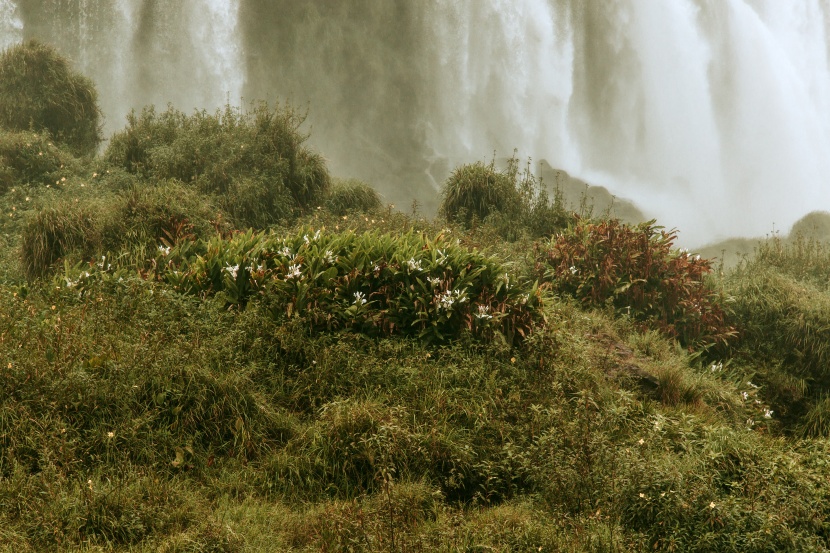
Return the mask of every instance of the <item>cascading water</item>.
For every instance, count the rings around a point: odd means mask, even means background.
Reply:
[[[244,65],[237,26],[238,0],[194,0],[186,2],[163,2],[152,0],[85,0],[69,2],[65,0],[18,0],[17,7],[23,21],[22,31],[25,38],[36,38],[55,45],[74,62],[79,70],[94,80],[99,92],[101,106],[106,118],[107,133],[123,128],[125,114],[153,103],[163,109],[170,102],[183,111],[218,108],[229,102],[238,106],[242,93]]]
[[[184,3],[153,0],[0,0],[0,46],[31,36],[54,43],[97,83],[109,131],[119,129],[128,110],[152,103],[164,107],[169,101],[183,111],[240,103],[242,99],[288,99],[295,107],[308,105],[313,144],[328,156],[334,174],[366,178],[399,204],[416,195],[428,210],[437,204],[436,186],[456,164],[513,153],[540,159],[636,203],[663,224],[680,228],[682,241],[692,245],[731,235],[763,235],[774,227],[785,228],[807,212],[830,207],[830,0],[608,0],[600,3],[581,0],[353,0],[345,3],[326,0],[196,0]]]
[[[3,49],[21,40],[22,36],[23,24],[17,12],[17,5],[11,0],[0,0],[0,49]]]

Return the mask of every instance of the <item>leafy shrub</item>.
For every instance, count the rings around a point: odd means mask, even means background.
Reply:
[[[689,347],[725,346],[734,335],[734,329],[728,325],[719,295],[706,285],[704,278],[712,270],[709,261],[672,248],[677,233],[661,230],[653,221],[630,227],[614,219],[595,223],[579,221],[570,229],[537,251],[537,274],[557,290],[581,300],[585,305],[599,307],[609,304],[620,314],[650,324]]]
[[[0,127],[18,131],[48,132],[56,141],[64,143],[77,155],[89,155],[94,154],[101,140],[100,111],[97,104],[97,92],[92,81],[72,71],[68,61],[52,47],[34,40],[8,48],[0,54]]]
[[[552,200],[543,185],[530,171],[529,162],[523,171],[519,169],[519,159],[515,155],[509,160],[506,171],[497,171],[493,160],[488,166],[480,162],[461,166],[452,173],[444,185],[440,214],[448,220],[470,227],[474,220],[486,221],[493,225],[501,236],[509,240],[516,240],[523,231],[535,237],[551,235],[567,226],[571,217],[565,210],[561,194],[557,191]]]
[[[159,115],[153,107],[146,108],[138,115],[130,113],[126,130],[114,135],[105,154],[106,160],[131,172],[157,179],[174,179],[197,186],[201,191],[220,196],[242,226],[267,226],[290,216],[293,209],[303,209],[320,204],[330,184],[330,178],[322,157],[303,146],[308,136],[298,131],[306,117],[290,108],[271,109],[263,103],[245,114],[228,106],[212,115],[202,110],[189,116],[170,107]]]
[[[55,181],[60,171],[65,168],[74,167],[76,160],[71,154],[54,145],[47,134],[27,131],[14,132],[8,131],[0,131],[0,193],[14,185],[27,183],[36,184],[47,184]]]
[[[756,381],[762,385],[765,398],[789,429],[811,435],[822,435],[825,397],[830,390],[830,292],[826,274],[830,267],[830,254],[821,243],[799,237],[788,243],[775,238],[761,244],[754,258],[746,261],[725,277],[724,286],[734,299],[730,309],[731,321],[740,331],[738,345],[740,357],[757,372]]]
[[[347,179],[335,183],[327,195],[325,203],[326,209],[332,213],[340,216],[345,215],[351,212],[367,212],[381,208],[381,200],[380,196],[371,186],[357,179]]]
[[[442,216],[450,220],[462,223],[469,227],[474,219],[482,220],[494,212],[515,212],[520,204],[519,194],[508,174],[496,170],[494,161],[487,165],[479,161],[456,168],[445,183],[440,210]]]
[[[47,275],[59,260],[64,259],[72,263],[97,259],[103,255],[118,254],[135,268],[141,269],[153,255],[159,242],[172,244],[182,240],[209,236],[228,229],[220,210],[211,204],[210,199],[175,180],[161,181],[154,185],[134,182],[121,182],[123,177],[116,172],[100,177],[95,189],[92,185],[84,187],[90,192],[79,193],[70,200],[63,189],[38,200],[41,206],[35,209],[23,226],[21,255],[26,275],[31,280]],[[116,186],[124,186],[123,190],[109,190]]]
[[[84,204],[64,204],[58,207],[48,207],[36,213],[24,226],[21,239],[22,245],[21,250],[24,269],[27,277],[31,280],[46,275],[54,263],[72,251],[80,250],[85,257],[92,257],[96,243],[100,244],[100,228],[99,221],[92,207]]]
[[[358,235],[352,233],[332,234],[308,230],[281,238],[276,235],[245,233],[226,241],[220,237],[195,243],[185,242],[169,252],[162,252],[163,277],[180,291],[193,294],[220,293],[231,304],[243,305],[250,299],[261,294],[278,316],[306,315],[314,326],[326,328],[352,328],[371,335],[412,334],[428,340],[442,341],[468,330],[477,335],[490,337],[496,331],[511,340],[523,338],[530,330],[539,302],[538,289],[512,281],[505,267],[477,252],[458,247],[442,237],[432,240],[412,232],[401,235],[369,233]]]

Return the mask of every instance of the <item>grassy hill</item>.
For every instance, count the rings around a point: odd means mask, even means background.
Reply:
[[[440,220],[387,208],[368,184],[331,178],[320,155],[305,148],[301,114],[285,107],[256,106],[247,111],[135,113],[100,155],[81,155],[48,128],[0,130],[0,551],[819,551],[830,548],[828,352],[830,317],[827,247],[814,240],[767,241],[735,270],[715,275],[709,262],[674,246],[674,235],[651,222],[636,226],[570,214],[514,159],[505,172],[483,163],[459,167],[446,183]]]

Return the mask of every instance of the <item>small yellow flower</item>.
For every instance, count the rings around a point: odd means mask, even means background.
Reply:
[[[641,438],[638,442],[639,445],[643,445],[645,442],[643,441],[645,440]]]
[[[56,310],[56,305],[52,305],[51,308],[51,310],[54,310],[52,311]]]
[[[710,502],[709,507],[710,509],[714,509],[716,505],[715,502]]]
[[[639,496],[640,498],[644,498],[646,497],[645,494],[641,492],[640,494],[639,492]]]
[[[515,364],[516,360],[516,358],[515,357],[511,357],[510,362],[511,360],[511,363]]]
[[[111,439],[114,438],[114,433],[113,431],[109,431],[108,433],[107,431],[107,437]]]
[[[7,367],[9,368],[7,369],[11,369],[13,365],[11,362],[9,362]]]

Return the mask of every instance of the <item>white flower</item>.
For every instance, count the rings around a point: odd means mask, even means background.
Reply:
[[[569,269],[569,270],[572,275],[576,275],[578,273],[578,269],[574,266],[570,266]]]
[[[265,270],[265,268],[263,264],[259,264],[257,267],[257,272],[261,272]]]
[[[713,363],[710,368],[711,372],[718,372],[722,370],[723,369],[723,365],[720,361],[719,363]]]
[[[286,279],[300,278],[301,274],[300,265],[296,264],[289,265],[288,273],[286,275]]]
[[[407,262],[408,268],[409,266],[410,271],[418,271],[422,270],[421,263],[420,259],[416,261],[413,257]]]
[[[748,398],[748,394],[745,390],[744,392],[741,392],[741,397],[742,395],[743,400],[747,400]]]
[[[699,261],[701,260],[701,256],[700,255],[696,255],[695,257],[695,261]]]
[[[767,408],[764,412],[764,417],[768,419],[772,418],[773,411]]]
[[[488,320],[492,319],[492,315],[489,313],[490,307],[486,305],[478,305],[478,312],[474,315],[480,320]]]
[[[224,270],[230,273],[235,280],[236,280],[239,269],[239,264],[232,266],[229,265],[224,268]]]
[[[450,310],[452,307],[455,301],[453,297],[452,291],[446,290],[439,298],[439,308],[446,310]]]
[[[171,247],[166,247],[162,245],[159,245],[158,247],[158,251],[162,253],[166,256],[169,255],[171,249],[169,248]]]
[[[443,266],[448,258],[444,250],[438,249],[437,252],[438,256],[437,263]]]
[[[428,282],[433,286],[436,287],[441,283],[441,279],[438,277],[427,277]]]
[[[337,257],[335,256],[331,250],[326,250],[324,255],[325,261],[329,264],[333,264],[337,261]]]
[[[286,257],[290,257],[292,253],[290,249],[286,246],[281,249],[279,253],[283,256]]]
[[[363,305],[367,303],[367,301],[365,298],[365,294],[359,291],[354,293],[355,301],[354,300],[354,305],[362,306]]]

